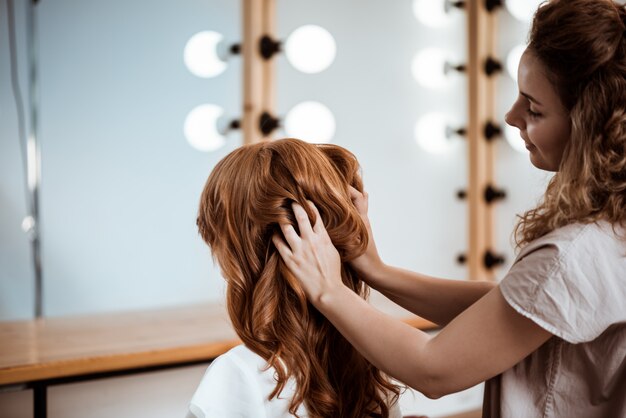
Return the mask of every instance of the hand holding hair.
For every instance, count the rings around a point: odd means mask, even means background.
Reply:
[[[292,204],[293,211],[300,231],[300,237],[291,224],[280,224],[286,242],[276,234],[272,238],[273,242],[288,268],[301,284],[309,300],[316,306],[320,302],[324,295],[343,285],[341,278],[341,263],[339,254],[328,234],[318,210],[312,202],[307,201],[316,218],[313,227],[305,210],[297,202]]]
[[[368,193],[364,191],[363,194],[350,185],[349,187],[350,197],[360,216],[366,226],[369,238],[367,249],[364,253],[350,262],[353,268],[360,274],[362,279],[368,282],[371,277],[383,269],[385,265],[380,257],[374,240],[370,222],[368,216]]]
[[[218,361],[207,376],[223,390],[241,392],[246,403],[249,390],[254,388],[255,398],[267,405],[268,417],[287,406],[291,416],[304,409],[309,417],[397,417],[400,413],[397,401],[402,387],[364,357],[332,324],[331,320],[320,317],[322,305],[338,294],[347,294],[364,303],[369,290],[356,271],[344,263],[365,252],[369,241],[367,229],[350,198],[348,184],[362,191],[359,165],[355,156],[346,149],[330,144],[311,144],[292,137],[242,146],[233,151],[218,163],[208,178],[200,200],[197,223],[202,238],[209,245],[227,283],[226,295],[229,317],[245,347],[234,348],[236,354],[242,351],[267,364],[266,370],[259,370],[257,363],[247,363],[251,376],[246,371],[245,385],[230,385],[219,370],[225,367],[240,376],[240,366]],[[237,406],[233,399],[219,395],[226,392],[211,390],[207,398],[228,409]],[[249,405],[256,411],[244,416],[258,416],[255,402]],[[274,376],[273,381],[265,381],[266,372]],[[308,207],[307,197],[317,205]],[[314,307],[307,299],[321,302]]]

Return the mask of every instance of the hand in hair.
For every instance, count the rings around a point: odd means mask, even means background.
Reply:
[[[350,262],[352,266],[361,276],[364,280],[368,281],[369,278],[384,267],[384,263],[380,257],[374,241],[371,227],[368,216],[368,194],[365,192],[362,193],[350,185],[349,190],[351,199],[364,223],[367,229],[369,238],[367,249],[364,253]]]
[[[312,228],[306,211],[298,203],[293,203],[292,207],[300,233],[300,237],[291,224],[280,224],[286,242],[277,235],[272,236],[273,242],[288,268],[300,282],[309,300],[316,306],[320,302],[324,295],[336,288],[343,286],[341,278],[341,262],[340,257],[329,236],[316,207],[312,202],[308,202],[316,217],[316,221]]]

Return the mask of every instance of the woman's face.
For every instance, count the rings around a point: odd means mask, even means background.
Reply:
[[[562,103],[552,83],[548,80],[544,66],[531,51],[526,50],[520,61],[518,73],[519,96],[505,117],[506,122],[520,130],[520,135],[529,151],[532,164],[538,168],[549,171],[558,171],[559,166],[565,147],[569,140],[571,127],[568,112]]]

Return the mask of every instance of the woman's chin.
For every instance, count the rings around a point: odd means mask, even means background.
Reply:
[[[536,147],[531,145],[529,149],[529,155],[531,163],[537,168],[541,170],[552,172],[558,171],[558,168],[553,166],[554,165],[549,164],[541,157],[537,151]]]

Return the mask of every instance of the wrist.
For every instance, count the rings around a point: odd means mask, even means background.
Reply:
[[[369,270],[367,274],[371,281],[376,282],[382,280],[385,274],[389,267],[382,261],[383,260],[379,258],[373,262],[370,266]]]
[[[379,283],[384,282],[384,278],[389,267],[379,258],[373,260],[366,264],[361,265],[356,269],[361,278],[365,281],[370,285],[376,287]]]
[[[361,275],[367,277],[373,272],[381,268],[384,264],[382,260],[378,254],[375,252],[373,253],[366,253],[350,261],[351,266]]]
[[[324,289],[317,297],[313,302],[313,304],[321,313],[325,314],[334,307],[338,305],[343,297],[343,295],[346,291],[351,292],[351,290],[347,287],[340,281],[335,284]]]

